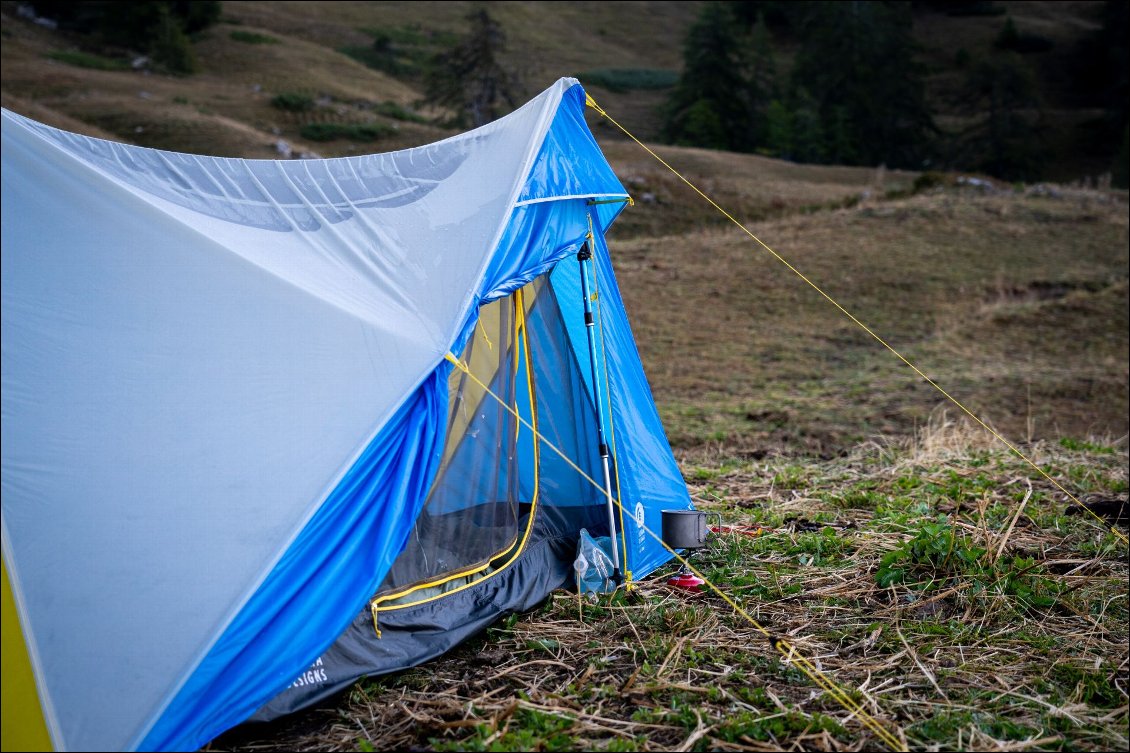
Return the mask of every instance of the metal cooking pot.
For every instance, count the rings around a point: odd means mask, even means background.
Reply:
[[[673,549],[696,549],[705,546],[708,533],[705,511],[696,510],[662,510],[662,537],[664,542]]]

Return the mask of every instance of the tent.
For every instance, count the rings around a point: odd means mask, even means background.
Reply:
[[[527,608],[569,581],[579,529],[614,536],[627,578],[642,578],[670,556],[646,531],[660,531],[661,509],[690,509],[688,493],[666,440],[633,341],[603,236],[628,199],[584,122],[585,93],[574,79],[562,79],[523,107],[494,123],[438,143],[393,153],[324,160],[265,161],[213,158],[134,147],[60,131],[4,110],[2,116],[2,314],[3,740],[5,749],[193,749],[248,718],[268,718],[321,698],[362,674],[394,671],[431,658],[506,613]]]

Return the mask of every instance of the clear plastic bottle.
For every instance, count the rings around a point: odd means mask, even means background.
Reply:
[[[608,553],[612,543],[608,537],[593,538],[586,529],[581,529],[577,556],[573,564],[578,591],[583,595],[591,594],[593,598],[600,593],[609,593],[615,590],[615,584],[612,579],[614,569],[612,559]]]

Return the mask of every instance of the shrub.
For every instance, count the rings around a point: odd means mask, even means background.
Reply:
[[[370,28],[358,28],[359,31],[373,38],[372,45],[360,46],[356,45],[341,47],[338,51],[371,68],[402,78],[415,78],[423,75],[428,66],[428,62],[435,52],[454,46],[460,40],[456,34],[434,30],[426,30],[414,25],[392,27]]]
[[[127,62],[79,51],[54,51],[47,54],[47,57],[67,64],[89,69],[113,71],[127,70],[131,67]]]
[[[344,138],[360,141],[375,141],[396,131],[393,127],[378,123],[360,124],[327,123],[311,123],[301,127],[300,134],[306,140],[324,142]]]
[[[1006,8],[993,2],[985,0],[959,0],[955,2],[945,3],[947,15],[954,17],[997,16],[1006,14]]]
[[[314,109],[314,100],[309,96],[297,93],[289,92],[287,93],[281,93],[272,98],[271,105],[278,109],[294,112],[302,112]]]
[[[151,46],[151,54],[154,61],[162,66],[169,72],[177,74],[190,74],[198,71],[198,65],[188,36],[182,28],[169,17],[162,24],[158,33]]]
[[[377,49],[372,46],[361,46],[354,45],[337,48],[339,52],[370,68],[392,75],[400,76],[418,72],[416,68],[402,64],[393,52]]]
[[[406,108],[392,101],[386,101],[376,105],[373,109],[377,113],[397,120],[409,122],[422,123],[427,122],[426,118],[413,111]]]
[[[928,171],[922,173],[916,177],[912,185],[912,191],[916,193],[932,189],[936,187],[945,185],[947,181],[945,176],[940,173],[932,171]]]

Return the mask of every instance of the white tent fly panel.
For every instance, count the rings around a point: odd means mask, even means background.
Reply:
[[[169,153],[78,136],[3,111],[2,236],[3,748],[51,745],[60,750],[193,749],[249,717],[264,718],[302,706],[365,673],[393,671],[436,655],[505,612],[529,607],[567,580],[569,552],[582,525],[615,534],[629,575],[641,578],[669,557],[642,529],[659,530],[659,511],[691,506],[644,379],[603,236],[628,197],[584,124],[584,91],[564,78],[519,110],[485,127],[430,145],[394,153],[326,160],[254,161]],[[609,528],[603,492],[577,472],[599,479],[603,454],[609,454],[613,494],[622,504]]]

